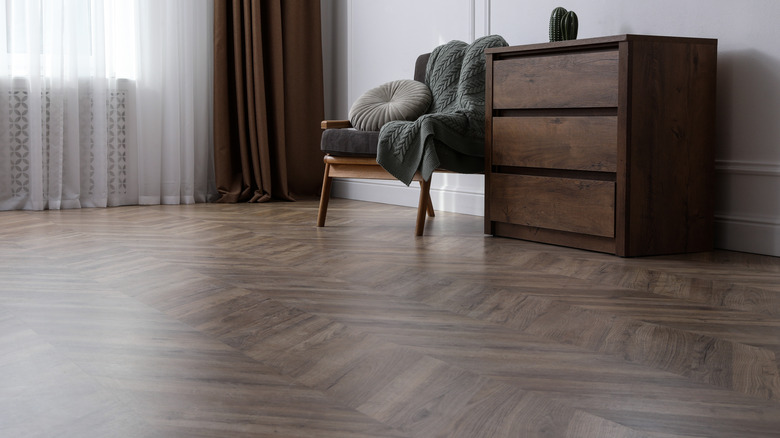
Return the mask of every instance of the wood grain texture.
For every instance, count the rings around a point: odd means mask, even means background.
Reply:
[[[626,244],[629,251],[633,248],[646,248],[646,254],[665,252],[694,252],[712,249],[714,195],[715,111],[715,100],[717,44],[664,44],[652,41],[634,41],[632,45],[631,89],[629,101],[631,116],[629,121],[631,136],[629,142],[627,177],[630,181],[627,196],[627,219]]]
[[[615,239],[611,237],[604,237],[592,235],[588,235],[544,228],[501,222],[495,222],[493,225],[495,235],[533,241],[545,242],[551,244],[568,246],[595,251],[610,253],[614,250],[615,244]]]
[[[539,57],[524,57],[498,60],[493,63],[493,86],[495,90],[492,107],[497,109],[574,108],[616,107],[618,99],[618,59],[617,50],[591,51],[565,56],[554,55]],[[517,70],[524,73],[517,75]]]
[[[780,426],[780,259],[725,251],[632,259],[482,234],[483,218],[442,212],[429,222],[425,237],[412,237],[408,227],[416,209],[332,199],[327,228],[316,228],[317,200],[263,204],[130,207],[39,212],[3,212],[0,219],[0,436],[164,437],[776,437]]]
[[[494,117],[492,141],[493,165],[610,172],[616,172],[617,148],[617,120],[616,116],[586,117],[559,117]]]
[[[604,237],[615,237],[614,212],[615,182],[599,181],[569,178],[559,178],[504,174],[496,173],[491,178],[491,204],[490,217],[495,221]]]

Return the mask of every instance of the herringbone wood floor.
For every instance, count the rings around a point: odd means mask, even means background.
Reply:
[[[480,217],[441,213],[429,222],[424,238],[413,238],[414,209],[333,199],[326,228],[316,229],[316,201],[251,205],[195,205],[0,213],[0,436],[5,437],[639,437],[780,437],[780,259],[725,251],[690,255],[630,259],[483,235]]]

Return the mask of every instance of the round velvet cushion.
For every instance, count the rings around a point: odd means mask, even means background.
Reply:
[[[412,80],[395,80],[369,90],[356,100],[349,112],[349,120],[356,129],[367,131],[377,131],[387,122],[397,120],[414,120],[425,113],[432,101],[432,94],[426,84]]]

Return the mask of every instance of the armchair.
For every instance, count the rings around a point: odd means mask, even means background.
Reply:
[[[408,185],[413,181],[418,181],[421,187],[414,235],[423,236],[426,215],[433,217],[434,212],[430,197],[430,177],[434,170],[464,173],[478,173],[483,170],[484,156],[485,60],[484,49],[491,47],[506,46],[504,39],[499,36],[486,36],[470,44],[454,41],[435,48],[432,53],[421,55],[416,61],[414,79],[427,85],[431,90],[432,102],[425,113],[414,121],[396,120],[385,123],[378,132],[352,129],[350,121],[322,121],[323,132],[321,146],[324,156],[325,168],[317,224],[318,228],[324,226],[330,195],[332,178],[398,179]]]

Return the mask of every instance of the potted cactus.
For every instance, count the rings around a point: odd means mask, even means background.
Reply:
[[[556,41],[572,40],[577,38],[578,24],[578,18],[574,11],[568,11],[562,7],[556,7],[552,12],[549,25],[549,37],[551,42]]]

